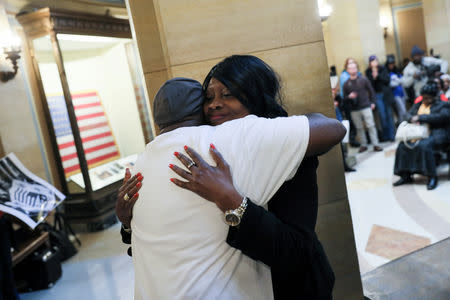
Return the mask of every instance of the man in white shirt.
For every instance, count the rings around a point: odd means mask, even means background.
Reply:
[[[420,96],[420,90],[425,84],[428,80],[428,75],[427,68],[436,65],[440,67],[440,72],[443,74],[447,73],[448,69],[448,61],[429,56],[425,56],[425,52],[417,46],[413,46],[411,53],[411,58],[413,59],[409,62],[403,71],[404,75],[402,79],[404,88],[408,88],[413,86],[416,97]]]
[[[231,167],[234,183],[240,194],[245,195],[260,205],[265,205],[284,181],[293,175],[307,151],[310,131],[307,116],[296,116],[287,118],[265,119],[251,115],[216,126],[196,126],[202,124],[201,106],[203,102],[200,84],[188,79],[177,78],[168,81],[160,90],[155,99],[155,120],[162,130],[162,134],[150,143],[138,158],[133,173],[140,172],[147,180],[140,191],[141,199],[135,204],[131,226],[133,234],[132,242],[135,271],[135,299],[273,299],[273,294],[269,267],[246,256],[225,242],[229,226],[223,222],[223,213],[215,205],[186,190],[178,188],[169,181],[173,174],[167,165],[176,159],[173,154],[185,145],[189,145],[205,158],[209,158],[209,149],[211,142],[219,149]],[[245,199],[239,208],[245,211]],[[184,109],[190,106],[190,112]],[[211,165],[212,159],[206,159]]]

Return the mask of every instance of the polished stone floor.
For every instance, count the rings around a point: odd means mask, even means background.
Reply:
[[[362,279],[366,296],[373,300],[403,299],[414,300],[446,300],[450,299],[450,237],[444,240],[394,260],[363,275]]]
[[[393,174],[396,143],[383,144],[384,152],[376,152],[368,151],[357,155],[356,172],[346,173],[346,179],[361,275],[392,260],[429,245],[450,237],[450,181],[447,176],[448,172],[448,164],[443,164],[438,167],[439,185],[435,190],[430,191],[426,190],[426,177],[415,175],[415,183],[396,187],[391,184],[399,178]]]
[[[129,300],[133,299],[134,291],[134,272],[131,259],[126,253],[127,247],[121,243],[120,234],[120,225],[115,225],[106,230],[98,233],[80,234],[79,237],[82,243],[79,253],[67,261],[63,263],[63,275],[52,288],[45,290],[30,293],[20,294],[21,300]]]

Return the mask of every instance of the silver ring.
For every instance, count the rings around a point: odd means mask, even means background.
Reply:
[[[192,166],[196,166],[195,162],[191,161],[188,165],[187,167],[189,170]]]
[[[123,198],[125,200],[123,201],[128,201],[129,199],[129,197],[127,193],[126,193]]]

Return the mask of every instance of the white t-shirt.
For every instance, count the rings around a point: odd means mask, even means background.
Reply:
[[[259,205],[265,205],[285,181],[294,175],[305,154],[309,140],[309,124],[306,116],[297,116],[273,119],[260,118],[251,115],[244,118],[230,121],[218,126],[185,127],[160,135],[147,145],[146,150],[138,157],[133,173],[141,172],[144,177],[139,199],[134,206],[132,224],[132,244],[135,273],[135,299],[273,299],[271,276],[269,267],[242,254],[240,250],[230,247],[226,242],[228,227],[223,220],[223,212],[214,204],[187,190],[178,187],[169,180],[177,175],[167,166],[171,163],[182,165],[174,156],[175,151],[183,151],[184,145],[188,145],[198,152],[210,165],[215,165],[209,152],[209,146],[212,142],[230,165],[235,187],[241,194],[246,196]]]

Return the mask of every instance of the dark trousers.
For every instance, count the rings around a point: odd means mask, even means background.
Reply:
[[[342,108],[345,118],[349,121],[350,127],[349,137],[349,141],[352,145],[356,140],[356,136],[357,132],[356,133],[356,128],[352,119],[351,114],[351,108],[349,104],[344,104]]]

